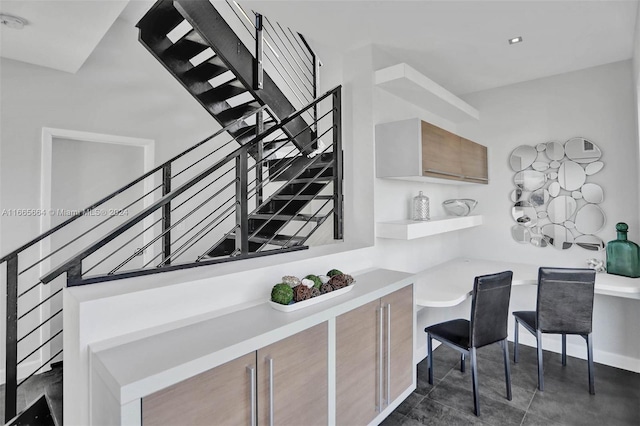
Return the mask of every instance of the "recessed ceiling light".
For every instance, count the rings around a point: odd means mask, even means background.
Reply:
[[[8,27],[14,29],[23,29],[23,28],[27,22],[25,19],[9,15],[4,14],[0,14],[0,24]]]
[[[517,36],[519,37],[512,38],[508,40],[509,42],[509,44],[514,44],[519,43],[523,41],[523,38],[521,36]]]

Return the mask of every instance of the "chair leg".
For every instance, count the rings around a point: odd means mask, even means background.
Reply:
[[[428,383],[433,386],[433,368],[432,347],[432,338],[430,333],[427,333],[428,358]]]
[[[566,334],[562,334],[562,365],[565,366],[566,366]]]
[[[473,393],[474,403],[474,414],[479,417],[480,414],[479,399],[478,383],[477,372],[477,366],[476,347],[471,347],[470,350],[470,358],[472,378]]]
[[[538,389],[543,392],[544,389],[543,366],[542,338],[542,334],[540,330],[536,331],[537,348],[537,352],[538,374]]]
[[[506,338],[502,343],[505,373],[505,377],[507,396],[507,398],[510,402],[512,399],[511,379],[510,368],[510,364],[508,350],[508,342]]]
[[[514,363],[518,363],[518,354],[519,356],[518,350],[519,330],[519,322],[517,318],[516,318],[515,322],[514,339]]]
[[[465,354],[463,353],[461,353],[461,359],[460,370],[463,374],[465,371]]]
[[[589,385],[589,390],[590,394],[595,395],[595,383],[594,376],[593,353],[593,344],[592,333],[589,333],[586,337],[587,344],[588,358],[588,363]]]

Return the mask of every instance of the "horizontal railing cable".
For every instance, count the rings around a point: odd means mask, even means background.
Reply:
[[[18,317],[18,321],[19,320],[23,318],[27,315],[29,314],[49,300],[51,299],[58,294],[64,289],[62,288],[61,288],[56,291],[40,302],[23,314]]]
[[[139,232],[124,243],[119,247],[103,258],[92,266],[87,269],[84,273],[87,274],[102,264],[113,256],[125,247],[151,229],[159,223],[161,223],[163,219],[161,218],[151,224],[151,225]],[[147,246],[136,250],[133,256],[134,258],[141,254]]]
[[[26,334],[17,340],[17,343],[19,343],[39,329],[44,325],[50,321],[56,316],[60,314],[63,310],[64,309],[59,309],[56,313],[52,315],[48,318],[46,320],[42,321],[34,328]]]
[[[17,387],[21,386],[23,384],[33,376],[39,371],[46,366],[53,360],[63,352],[63,349],[60,349],[56,354],[51,357],[40,366],[40,367],[35,370],[20,382],[18,383]]]
[[[51,252],[20,272],[19,275],[29,270],[50,258],[64,249],[75,242],[79,240],[83,237],[109,221],[117,215],[110,215],[109,217],[77,236]],[[136,200],[121,209],[123,211],[127,210],[134,205],[162,187],[162,184],[157,186]]]
[[[219,190],[214,194],[202,202],[197,206],[191,210],[184,216],[174,223],[160,234],[155,237],[141,248],[142,251],[149,247],[173,229],[179,225],[218,195],[220,194],[230,186],[235,183],[235,179],[230,183],[229,183]],[[125,265],[137,255],[134,254],[127,259],[111,271],[110,270],[109,275],[114,273]],[[227,174],[230,171],[226,171],[221,177]],[[143,266],[146,267],[149,263],[149,262]],[[156,256],[150,261],[153,261],[157,256]]]
[[[17,362],[18,366],[20,364],[27,359],[36,352],[42,348],[56,337],[62,333],[63,331],[61,328],[60,330],[50,337],[44,342],[39,346],[33,350],[28,355],[24,356],[21,360]]]

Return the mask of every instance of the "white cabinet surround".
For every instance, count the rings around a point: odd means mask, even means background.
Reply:
[[[324,322],[328,323],[328,425],[336,424],[336,317],[409,286],[413,297],[413,274],[388,270],[373,270],[354,277],[357,281],[353,290],[341,296],[298,311],[286,313],[275,310],[265,302],[246,309],[116,346],[105,348],[103,344],[92,345],[98,349],[91,349],[91,401],[91,424],[108,424],[141,425],[141,399],[147,396],[254,351],[259,350]],[[400,392],[371,422],[377,424],[399,405],[416,387],[416,360],[412,353],[411,365],[406,366],[411,375],[411,383]],[[416,308],[412,302],[411,316],[413,341],[415,336]]]

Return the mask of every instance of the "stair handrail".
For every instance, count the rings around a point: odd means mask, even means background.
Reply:
[[[58,231],[103,204],[154,174],[161,170],[172,163],[228,130],[242,121],[254,115],[260,111],[269,111],[274,120],[278,123],[279,119],[271,112],[271,108],[267,105],[262,105],[256,110],[248,113],[241,117],[185,150],[137,178],[86,208],[80,211],[63,222],[39,235],[33,239],[7,254],[0,259],[0,264],[17,255]]]
[[[67,272],[67,278],[70,285],[75,281],[81,280],[81,262],[86,258],[159,209],[169,203],[175,198],[189,189],[228,163],[257,145],[267,137],[279,130],[284,126],[323,100],[339,92],[342,86],[339,85],[325,93],[303,108],[282,119],[278,125],[274,126],[255,136],[252,140],[236,149],[221,159],[213,165],[202,171],[143,210],[121,224],[99,240],[90,245],[40,278],[41,283],[47,284],[65,272]]]

